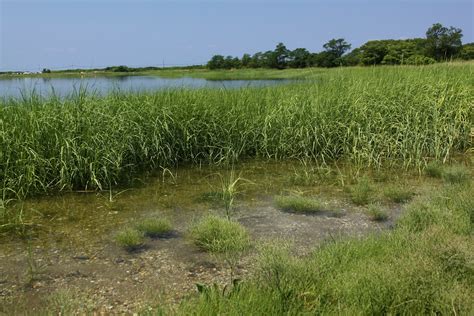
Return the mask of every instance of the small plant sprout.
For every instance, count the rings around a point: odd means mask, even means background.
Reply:
[[[117,244],[126,250],[130,252],[135,251],[143,247],[144,245],[144,234],[140,231],[136,229],[130,228],[126,228],[126,229],[118,233],[115,238]]]
[[[226,218],[230,219],[231,212],[235,197],[239,193],[238,188],[239,183],[243,181],[249,181],[240,177],[240,176],[236,177],[234,170],[232,170],[227,177],[220,175],[221,181],[222,199],[224,203]]]

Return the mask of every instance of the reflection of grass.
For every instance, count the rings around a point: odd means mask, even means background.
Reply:
[[[285,211],[288,211],[300,213],[315,213],[319,212],[323,210],[323,205],[318,201],[314,199],[300,196],[275,196],[275,202],[277,207]]]
[[[210,192],[205,192],[196,197],[195,201],[199,203],[209,203],[213,204],[222,203],[223,199],[223,194],[222,192],[214,191],[208,191]]]
[[[190,236],[195,245],[203,249],[212,253],[238,253],[249,247],[250,240],[246,229],[237,222],[224,218],[212,215],[210,215],[203,218],[192,226],[190,230]]]
[[[290,182],[295,185],[308,186],[316,185],[320,182],[330,182],[335,180],[337,173],[329,167],[325,166],[320,166],[316,167],[311,165],[311,163],[305,160],[301,160],[301,167],[295,169],[293,174],[290,178]]]

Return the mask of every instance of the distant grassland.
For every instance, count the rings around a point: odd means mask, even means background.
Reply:
[[[0,178],[3,197],[23,197],[40,192],[76,189],[105,189],[127,181],[142,172],[183,163],[189,164],[212,163],[249,158],[278,159],[311,157],[323,161],[345,160],[361,166],[374,167],[397,164],[407,167],[423,167],[428,160],[447,160],[454,154],[468,151],[472,146],[472,132],[474,109],[473,64],[444,65],[424,67],[343,68],[321,71],[315,76],[317,80],[267,88],[248,88],[236,90],[215,89],[162,91],[154,93],[113,93],[105,97],[94,96],[82,91],[65,99],[32,97],[0,101]],[[241,71],[243,78],[255,70]],[[287,77],[300,72],[288,69]],[[285,71],[269,71],[285,75]]]
[[[19,78],[73,78],[108,77],[133,76],[156,76],[166,78],[180,78],[184,77],[197,78],[201,78],[211,80],[250,80],[273,79],[298,79],[307,78],[327,71],[327,69],[321,68],[289,69],[284,70],[268,69],[249,69],[227,70],[190,69],[173,69],[163,68],[165,69],[124,72],[118,72],[98,70],[96,71],[89,70],[83,71],[54,71],[50,73],[26,74],[0,74],[0,79]]]

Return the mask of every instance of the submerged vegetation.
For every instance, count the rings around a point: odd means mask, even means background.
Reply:
[[[273,88],[229,90],[172,90],[154,93],[113,93],[106,97],[93,96],[81,91],[64,100],[55,97],[43,98],[33,95],[18,99],[0,100],[0,156],[1,191],[3,199],[24,197],[51,191],[106,189],[131,181],[137,174],[181,164],[221,163],[249,158],[279,159],[292,158],[310,158],[324,162],[345,160],[357,166],[374,166],[395,165],[424,167],[426,157],[439,161],[446,161],[455,153],[467,151],[470,146],[474,95],[471,82],[472,65],[437,65],[420,68],[373,68],[333,69],[319,76],[317,82],[298,83]]]

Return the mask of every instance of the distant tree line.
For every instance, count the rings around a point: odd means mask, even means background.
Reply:
[[[258,52],[252,55],[244,54],[241,58],[230,56],[214,55],[206,65],[210,69],[255,68],[273,68],[277,69],[292,68],[319,67],[353,66],[358,65],[398,65],[402,64],[417,65],[429,64],[441,61],[456,59],[470,60],[474,58],[474,43],[462,44],[462,30],[454,27],[446,27],[436,22],[426,31],[426,38],[419,38],[399,40],[371,40],[361,46],[350,51],[351,45],[342,38],[329,40],[323,47],[323,52],[311,53],[305,48],[297,48],[291,51],[282,43],[278,44],[275,49],[264,52]]]

